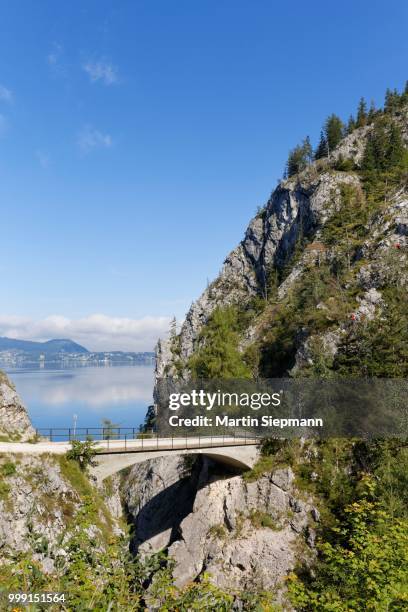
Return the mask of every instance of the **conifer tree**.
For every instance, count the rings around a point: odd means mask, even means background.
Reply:
[[[350,115],[347,126],[347,134],[351,134],[356,128],[356,121],[353,116],[354,115]]]
[[[362,97],[360,100],[358,108],[356,124],[356,127],[362,127],[366,125],[367,121],[367,105],[365,99]]]
[[[301,145],[296,146],[289,154],[285,173],[288,178],[300,172],[305,169],[312,159],[312,147],[310,142],[310,138],[307,136],[304,140]]]
[[[370,107],[367,118],[368,122],[368,123],[372,123],[372,122],[375,118],[377,112],[376,109],[374,100],[372,100],[370,106]]]
[[[315,159],[317,160],[328,156],[328,144],[323,130],[322,130],[320,135],[320,139],[319,143],[315,152]]]
[[[332,113],[326,120],[324,127],[325,138],[326,140],[328,152],[329,153],[335,148],[342,139],[344,134],[344,125],[340,118],[336,115]]]

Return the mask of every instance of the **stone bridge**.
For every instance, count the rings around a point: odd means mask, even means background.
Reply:
[[[97,465],[90,470],[99,483],[106,478],[126,468],[153,458],[174,455],[191,455],[202,454],[228,466],[243,470],[247,470],[253,467],[258,455],[257,446],[259,442],[256,438],[233,436],[196,436],[192,437],[125,439],[105,440],[94,442],[97,453],[95,460]],[[65,454],[71,447],[70,442],[61,442],[41,441],[37,443],[0,442],[0,453],[44,454],[42,453]]]

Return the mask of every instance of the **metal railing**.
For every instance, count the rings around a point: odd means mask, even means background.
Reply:
[[[181,434],[177,436],[161,436],[156,433],[141,433],[138,428],[128,428],[118,427],[107,430],[107,428],[52,428],[40,428],[36,430],[38,437],[45,438],[53,442],[60,441],[83,440],[91,439],[99,444],[96,450],[100,453],[139,452],[145,451],[200,449],[224,446],[238,446],[255,445],[260,442],[260,437],[248,432],[226,432],[216,435],[203,435],[192,432]]]
[[[37,437],[46,438],[51,441],[62,441],[81,440],[83,441],[89,439],[96,440],[121,439],[125,436],[136,440],[138,436],[147,435],[154,435],[141,433],[138,427],[119,427],[86,427],[64,428],[37,428],[36,431]]]

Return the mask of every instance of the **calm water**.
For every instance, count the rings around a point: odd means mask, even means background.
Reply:
[[[73,427],[73,415],[77,415],[77,427],[101,427],[101,419],[106,418],[124,427],[136,427],[143,422],[147,406],[152,403],[153,377],[153,366],[80,367],[72,369],[52,370],[11,370],[7,371],[27,409],[33,424],[36,428],[63,427]]]

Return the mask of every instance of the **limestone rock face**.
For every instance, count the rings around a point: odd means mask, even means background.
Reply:
[[[35,435],[35,430],[31,423],[26,410],[19,397],[14,387],[6,375],[0,371],[0,437],[3,436],[7,439],[11,439],[25,441],[31,438]]]
[[[273,193],[264,210],[251,220],[241,243],[227,257],[219,276],[192,305],[181,328],[180,339],[180,358],[185,362],[194,351],[200,331],[216,307],[245,302],[255,295],[265,295],[267,274],[273,264],[283,266],[288,257],[293,251],[300,233],[320,228],[340,204],[342,185],[347,184],[358,186],[360,181],[356,175],[333,171],[319,174],[311,168],[298,177],[281,182]],[[168,341],[160,341],[157,348],[156,378],[173,373],[172,364],[173,355]]]
[[[158,458],[139,464],[132,469],[123,486],[125,504],[128,512],[133,518],[135,526],[135,537],[133,541],[133,547],[143,555],[151,553],[166,547],[177,535],[177,526],[187,514],[191,511],[196,490],[196,475],[188,479],[184,461],[180,456]]]
[[[280,588],[285,575],[293,568],[296,562],[313,554],[306,539],[313,531],[315,507],[310,503],[300,500],[293,483],[294,475],[291,468],[281,468],[253,482],[247,482],[239,475],[228,473],[209,459],[199,458],[189,479],[180,478],[180,462],[177,457],[168,458],[156,459],[134,467],[124,485],[128,509],[134,517],[135,531],[135,546],[140,552],[151,553],[166,548],[175,562],[174,577],[178,585],[183,585],[196,578],[205,571],[210,574],[214,583],[225,589]]]
[[[54,569],[54,563],[60,554],[61,545],[60,539],[66,528],[66,519],[62,510],[66,504],[76,504],[80,501],[77,494],[62,476],[58,465],[41,457],[25,455],[20,456],[16,462],[16,456],[10,455],[1,457],[1,464],[15,465],[15,473],[10,474],[4,481],[7,488],[3,490],[0,502],[0,561],[9,556],[13,557],[20,552],[34,552],[34,558],[41,562],[45,572],[53,573]],[[47,547],[42,550],[41,542],[48,542]]]
[[[0,459],[0,481],[1,485],[0,496],[0,564],[13,562],[20,553],[26,553],[41,564],[44,573],[57,574],[69,557],[69,540],[80,530],[76,517],[83,507],[81,493],[76,489],[73,481],[64,473],[58,460],[52,456],[1,454]],[[115,533],[123,533],[113,517],[108,525],[105,515],[101,512],[98,523],[87,525],[86,530],[93,540],[98,541],[95,536],[101,533],[100,523],[103,523]]]

